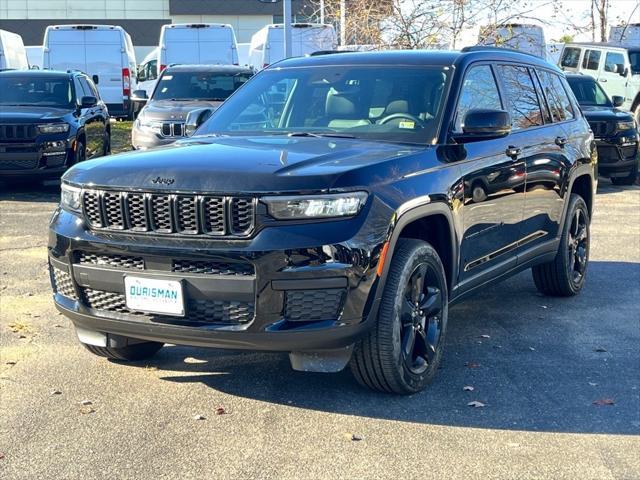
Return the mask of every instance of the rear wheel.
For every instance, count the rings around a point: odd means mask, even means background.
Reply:
[[[86,159],[86,149],[85,144],[83,139],[81,139],[77,141],[76,146],[76,163],[80,163]]]
[[[552,296],[573,296],[580,292],[585,282],[588,263],[590,243],[590,222],[588,209],[582,197],[576,194],[571,194],[570,201],[557,254],[553,261],[533,267],[532,271],[535,284],[540,292]]]
[[[111,138],[110,131],[106,129],[105,134],[103,152],[103,156],[108,156],[111,152]]]
[[[157,353],[165,344],[157,342],[143,342],[124,346],[126,347],[100,347],[83,343],[82,344],[85,348],[95,355],[108,358],[113,360],[130,361],[143,360],[151,357]]]
[[[436,373],[441,359],[447,323],[448,308],[447,301],[447,286],[443,267],[436,251],[427,242],[411,239],[401,239],[392,259],[381,303],[376,326],[356,345],[351,362],[351,370],[359,383],[374,390],[402,394],[411,394],[424,389]]]

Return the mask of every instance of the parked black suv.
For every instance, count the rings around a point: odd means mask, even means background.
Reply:
[[[577,295],[585,281],[589,252],[589,227],[596,183],[596,149],[592,134],[560,70],[534,56],[485,47],[456,53],[409,51],[335,54],[284,60],[254,76],[201,126],[194,137],[163,149],[120,155],[109,160],[79,164],[64,175],[61,205],[52,218],[49,251],[54,298],[58,309],[73,321],[80,341],[94,354],[125,360],[148,358],[164,343],[289,352],[294,369],[313,371],[339,371],[349,362],[360,383],[379,390],[407,394],[422,389],[435,374],[442,355],[449,305],[481,287],[530,267],[537,287],[547,295]],[[472,194],[479,183],[485,194]]]
[[[594,133],[597,145],[599,166],[598,170],[600,175],[610,178],[613,183],[619,185],[630,185],[634,183],[638,175],[638,146],[639,142],[638,129],[632,113],[618,109],[623,103],[624,97],[615,96],[611,100],[592,76],[573,74],[569,74],[567,80],[582,110]]]
[[[102,101],[92,80],[82,73],[74,71],[64,72],[41,70],[6,70],[0,72],[0,179],[15,178],[48,178],[59,177],[69,166],[88,158],[110,153],[110,134],[109,117],[106,106]]]

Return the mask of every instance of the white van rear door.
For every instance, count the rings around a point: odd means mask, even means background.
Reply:
[[[94,30],[85,32],[86,36],[86,72],[92,79],[95,74],[99,77],[97,87],[104,102],[108,104],[123,104],[123,89],[122,68],[129,68],[128,64],[123,65],[123,47],[121,33],[115,30]]]
[[[234,64],[237,58],[234,58],[233,52],[235,45],[232,31],[228,28],[211,27],[209,28],[199,29],[199,63],[204,64],[220,64],[227,65]]]
[[[85,48],[83,47],[85,38],[84,31],[62,29],[64,30],[50,30],[48,41],[45,52],[45,68],[57,70],[78,70],[86,72],[86,63]]]
[[[167,28],[165,31],[165,57],[166,65],[177,64],[199,64],[198,39],[198,29],[194,28]]]

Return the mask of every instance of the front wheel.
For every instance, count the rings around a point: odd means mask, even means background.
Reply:
[[[590,239],[590,224],[589,211],[583,198],[576,194],[571,194],[560,243],[556,257],[550,262],[532,267],[534,282],[538,290],[545,295],[556,296],[573,296],[580,292],[585,282],[589,257]]]
[[[448,296],[446,278],[440,258],[434,248],[426,242],[413,239],[400,239],[392,260],[384,289],[376,326],[356,344],[351,363],[351,370],[359,383],[374,390],[399,394],[410,394],[423,390],[436,374],[442,355],[448,315]]]

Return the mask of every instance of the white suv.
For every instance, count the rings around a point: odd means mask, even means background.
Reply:
[[[565,71],[587,74],[595,78],[609,96],[620,96],[625,99],[622,108],[632,111],[638,124],[640,124],[640,46],[632,47],[611,43],[570,43],[565,45],[558,65]]]

